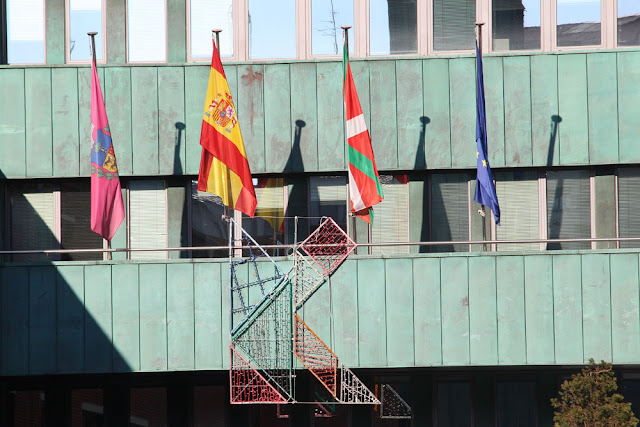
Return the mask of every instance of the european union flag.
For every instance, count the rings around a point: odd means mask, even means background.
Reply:
[[[477,42],[476,43],[477,69],[477,100],[476,132],[477,154],[477,179],[474,200],[480,204],[489,207],[493,212],[496,224],[500,225],[500,210],[495,187],[487,155],[487,145],[486,122],[485,103],[483,77],[482,61]]]

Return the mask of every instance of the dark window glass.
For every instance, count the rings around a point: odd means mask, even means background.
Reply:
[[[255,180],[254,184],[257,200],[257,206],[255,214],[253,218],[243,215],[242,222],[243,229],[260,245],[275,245],[284,243],[284,197],[283,178],[260,178]],[[271,255],[286,255],[285,250],[269,249],[267,252]],[[247,252],[244,256],[248,256]]]
[[[224,387],[220,386],[199,386],[193,388],[193,427],[227,427],[228,415],[227,411],[228,405],[228,398],[226,395]]]
[[[625,402],[631,403],[631,408],[634,413],[635,417],[640,417],[640,376],[637,374],[627,374],[623,376],[623,382],[622,393],[624,397]]]
[[[84,183],[69,183],[61,185],[61,198],[60,202],[61,206],[61,249],[94,249],[103,247],[103,240],[101,236],[91,230],[91,219],[90,215],[91,207],[91,201],[90,186],[88,182]],[[92,253],[70,253],[62,255],[62,260],[102,260],[104,255],[100,252],[94,252]]]
[[[468,427],[472,425],[471,412],[471,387],[469,382],[439,382],[437,385],[437,425],[451,427]]]
[[[346,177],[311,177],[309,182],[310,188],[310,200],[309,213],[311,217],[311,232],[319,225],[321,217],[330,217],[341,227],[346,231],[347,211],[347,202]]]
[[[493,0],[492,4],[493,22],[492,20],[493,36],[493,50],[497,51],[520,50],[527,50],[540,49],[540,0]]]
[[[72,389],[71,427],[101,427],[105,426],[104,414],[103,389]]]
[[[590,175],[589,170],[566,170],[562,171],[547,171],[547,211],[548,239],[560,239],[591,238],[590,189],[589,179]],[[557,243],[549,243],[546,249],[589,249],[591,246],[589,242],[561,242]]]
[[[464,50],[474,50],[476,11],[476,5],[475,0],[433,0],[433,46],[435,51]]]
[[[469,211],[468,174],[453,173],[455,174],[434,174],[431,178],[431,241],[469,241]],[[456,245],[439,245],[432,248],[432,252],[465,252],[469,250],[468,245],[458,244]]]
[[[130,427],[142,426],[149,427],[167,427],[167,404],[166,389],[162,387],[154,388],[132,388],[130,391]]]
[[[637,0],[618,0],[617,5],[617,10],[618,14],[617,19],[617,42],[618,46],[640,46],[640,2]]]
[[[8,392],[8,402],[7,406],[8,414],[7,425],[12,427],[33,426],[44,426],[45,394],[43,390],[19,390]]]
[[[201,192],[197,191],[197,181],[192,181],[191,202],[191,220],[192,246],[228,246],[228,223],[222,218],[225,212],[225,208],[220,197],[211,193]],[[228,257],[229,253],[228,249],[223,249],[219,250],[209,250],[193,251],[193,258],[206,257]]]
[[[537,409],[536,390],[535,383],[522,381],[518,382],[506,381],[501,381],[496,383],[496,399],[497,421],[498,427],[537,427]]]
[[[416,0],[370,0],[370,54],[375,55],[404,54],[417,53],[417,11]]]
[[[557,0],[557,46],[576,46],[601,45],[601,0]]]

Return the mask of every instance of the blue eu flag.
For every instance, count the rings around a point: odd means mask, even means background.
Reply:
[[[477,179],[474,200],[480,204],[489,207],[493,212],[496,224],[500,225],[500,210],[495,187],[487,155],[487,143],[486,124],[485,103],[483,77],[482,60],[477,43],[476,41],[477,73],[477,105],[476,128],[477,158]]]

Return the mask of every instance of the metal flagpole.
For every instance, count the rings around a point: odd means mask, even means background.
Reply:
[[[90,46],[91,54],[93,62],[97,69],[97,63],[95,45],[95,36],[99,33],[95,32],[89,32],[87,33],[90,39]],[[111,244],[110,240],[107,240],[107,249],[109,250],[107,253],[107,260],[112,260],[111,245]]]
[[[478,54],[482,57],[482,26],[485,24],[482,22],[475,22],[476,30],[476,42],[478,46]],[[482,240],[486,242],[486,207],[483,205],[481,205],[481,209],[478,210],[478,214],[482,217]],[[487,251],[487,245],[483,243],[483,251]],[[479,92],[477,88],[476,93]],[[478,185],[477,181],[475,185]],[[476,74],[478,71],[476,69]]]

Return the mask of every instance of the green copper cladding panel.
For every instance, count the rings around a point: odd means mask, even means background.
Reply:
[[[139,304],[139,266],[134,264],[114,264],[112,268],[112,285],[113,327],[113,372],[140,371],[140,327]]]
[[[167,273],[165,264],[144,264],[139,266],[140,302],[140,349],[141,371],[164,371],[168,370],[167,357]]]
[[[52,90],[51,69],[25,69],[25,108],[26,132],[25,136],[26,148],[26,176],[41,177],[50,177],[52,173],[52,102],[51,98]]]
[[[185,175],[186,164],[185,157],[185,84],[184,67],[164,67],[158,69],[158,103],[159,107],[158,114],[158,151],[159,171],[160,175]]]
[[[52,266],[42,266],[29,269],[29,284],[28,288],[29,296],[29,372],[33,374],[53,372],[56,368],[56,269]]]
[[[498,363],[498,333],[497,316],[496,261],[496,257],[474,257],[469,259],[469,308],[470,340],[470,359],[472,365],[494,365]]]
[[[2,320],[1,333],[0,365],[3,371],[9,375],[23,375],[28,373],[30,360],[29,353],[29,337],[30,333],[29,314],[29,270],[21,268],[14,267],[3,269],[1,277],[0,292],[1,303],[0,318]]]
[[[206,93],[210,70],[210,66],[192,66],[185,68],[185,131],[183,143],[185,147],[185,174],[198,174],[201,157],[202,148],[200,144],[200,139]],[[246,132],[243,119],[241,119],[241,131]],[[230,74],[230,71],[235,71],[235,67],[233,70],[227,70],[226,75]],[[238,107],[238,100],[234,98],[235,105]]]
[[[554,329],[553,272],[552,257],[547,255],[540,256],[528,256],[524,259],[525,312],[527,364],[553,364],[554,360]]]
[[[583,363],[583,338],[582,295],[581,284],[582,280],[581,259],[580,255],[553,255],[553,273],[554,287],[553,291],[554,305],[555,364]]]
[[[25,69],[7,69],[1,70],[0,91],[3,95],[0,101],[0,142],[0,171],[3,177],[12,178],[26,177],[25,111]]]
[[[236,103],[238,118],[242,131],[243,139],[249,162],[250,168],[253,173],[266,171],[265,166],[265,116],[264,93],[264,70],[265,66],[260,64],[238,65],[237,77],[238,85],[238,94]]]
[[[398,169],[410,170],[417,167],[424,170],[424,158],[423,117],[423,98],[424,94],[423,85],[423,69],[421,61],[411,60],[398,60],[396,64],[396,88],[399,105],[396,112],[397,118],[398,150]]]
[[[609,254],[584,254],[582,258],[582,275],[583,327],[584,345],[583,343],[584,360],[592,359],[597,360],[612,360],[611,323],[611,288],[610,277],[611,271],[609,259]]]
[[[85,355],[85,371],[90,372],[112,372],[112,344],[113,340],[112,331],[112,311],[111,265],[85,265],[84,272],[85,292],[84,296],[85,320],[85,335],[84,339]]]
[[[76,68],[53,68],[51,72],[52,132],[53,168],[52,175],[58,177],[70,176],[74,177],[79,175],[79,151],[80,147],[79,132],[77,70]],[[117,152],[119,168],[121,165],[120,154]],[[110,110],[107,108],[108,115]]]
[[[443,365],[466,365],[470,364],[469,321],[469,303],[468,258],[462,257],[441,258],[441,272],[440,279],[441,299],[442,345]]]
[[[196,263],[193,267],[194,324],[195,356],[195,369],[201,370],[206,369],[222,369],[222,360],[227,357],[227,349],[222,347],[221,337],[227,335],[229,331],[222,328],[222,319],[229,314],[222,312],[222,294],[223,290],[220,284],[221,267],[226,267],[226,264],[214,263]],[[226,268],[223,273],[228,273]]]
[[[358,266],[359,262],[354,260],[346,260],[334,273],[330,279],[331,289],[331,299],[334,312],[341,314],[333,319],[333,328],[335,347],[332,349],[347,366],[354,366],[358,365],[359,349],[358,340],[359,320],[358,311],[353,308],[358,306],[358,287],[353,285],[357,283],[358,273]]]
[[[450,102],[449,73],[449,61],[445,59],[430,59],[422,61],[423,67],[423,87],[424,117],[422,125],[424,126],[424,149],[425,155],[424,164],[420,163],[424,159],[416,158],[415,170],[425,167],[429,169],[450,168],[452,164],[451,157]]]
[[[443,363],[442,344],[442,317],[441,313],[440,258],[417,258],[413,260],[414,322],[414,349],[416,366],[439,366]]]
[[[173,371],[195,369],[195,358],[194,349],[195,341],[194,332],[195,328],[194,313],[194,289],[193,264],[167,264],[167,337],[168,359],[168,370]]]
[[[291,86],[289,68],[289,64],[275,64],[271,65],[265,65],[264,76],[265,142],[265,164],[266,170],[282,173],[285,169],[288,160],[292,155],[292,140],[290,131],[291,121]]]
[[[318,171],[324,171],[346,170],[345,149],[346,144],[344,130],[345,126],[344,115],[342,62],[322,62],[317,64],[316,72],[318,77],[316,81],[318,97],[317,104],[319,133],[318,134]]]
[[[131,68],[121,67],[105,68],[105,79],[104,86],[109,96],[106,102],[106,107],[111,133],[114,148],[116,156],[119,175],[132,175],[132,123],[131,108],[132,104],[131,83]]]
[[[155,175],[159,173],[158,114],[159,109],[158,100],[158,67],[133,67],[131,71],[132,97],[132,126],[133,170],[134,175]]]
[[[526,340],[524,300],[525,295],[524,276],[524,256],[498,256],[496,260],[497,290],[498,354],[498,360],[500,364],[518,365],[526,364]]]
[[[505,152],[506,164],[510,166],[532,166],[531,108],[530,59],[525,56],[503,58],[504,84],[504,93],[505,103],[504,107],[505,123]]]
[[[316,65],[309,63],[296,63],[290,65],[291,101],[291,139],[292,143],[291,152],[287,156],[285,168],[285,172],[302,172],[308,170],[317,170],[318,160],[318,122],[317,118]]]
[[[484,57],[483,60],[486,118],[489,161],[491,167],[500,167],[505,165],[505,99],[504,67],[503,58],[499,57]]]
[[[610,255],[611,281],[611,320],[612,362],[617,363],[638,363],[640,359],[640,323],[639,306],[640,296],[637,277],[639,277],[638,254],[634,253],[622,253]]]
[[[640,101],[640,74],[640,52],[620,52],[616,54],[617,58],[617,78],[618,86],[617,90],[618,108],[618,131],[619,159],[621,163],[636,162],[640,161],[640,146],[636,137],[640,134]]]
[[[397,87],[392,83],[396,81],[396,61],[376,61],[370,63],[370,99],[371,117],[370,130],[371,141],[378,169],[398,169],[398,156]]]
[[[394,367],[415,366],[414,350],[414,289],[414,279],[412,275],[412,259],[385,259],[385,270],[386,330],[387,356],[388,366]]]
[[[83,266],[57,266],[56,295],[56,310],[57,366],[57,372],[72,373],[80,373],[84,371],[84,331],[85,327],[84,294],[85,279]]]
[[[553,55],[540,55],[530,57],[531,71],[531,107],[532,157],[533,165],[540,166],[550,166],[559,164],[558,124],[559,120],[558,111],[558,57]]]
[[[452,168],[476,168],[476,144],[475,139],[476,109],[475,58],[457,58],[449,60],[450,111]]]
[[[591,164],[614,163],[618,161],[618,145],[609,141],[618,141],[618,107],[617,98],[611,95],[616,93],[617,83],[616,53],[587,54],[588,98],[589,128],[589,159]]]
[[[358,292],[358,333],[359,365],[363,367],[387,366],[386,321],[385,280],[381,280],[385,275],[385,265],[383,259],[365,259],[358,262],[357,282]]]
[[[558,83],[559,115],[562,119],[559,128],[559,148],[560,164],[564,165],[587,164],[589,160],[589,141],[588,122],[587,77],[586,54],[573,54],[571,55],[562,55],[558,57]]]

